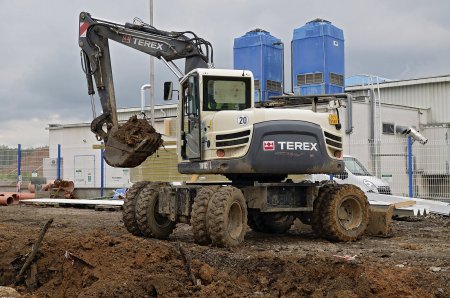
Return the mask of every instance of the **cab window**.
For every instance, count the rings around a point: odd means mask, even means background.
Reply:
[[[203,81],[204,91],[203,110],[208,111],[231,110],[243,110],[251,107],[250,88],[251,87],[250,78],[233,78],[227,77],[205,76]]]

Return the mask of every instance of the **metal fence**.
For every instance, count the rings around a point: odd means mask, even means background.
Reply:
[[[20,145],[16,148],[0,148],[0,186],[11,189],[16,189],[20,190],[25,184],[25,188],[30,183],[31,177],[44,176],[56,176],[56,171],[55,173],[50,169],[45,167],[46,162],[49,158],[49,148],[45,147],[30,149],[22,148]]]
[[[128,187],[130,183],[143,180],[154,181],[184,181],[193,179],[193,176],[181,175],[177,172],[177,157],[174,146],[159,150],[158,156],[154,155],[140,166],[134,169],[112,168],[104,163],[102,157],[102,150],[94,150],[92,146],[78,147],[61,147],[53,148],[45,147],[32,149],[16,148],[0,148],[0,187],[26,189],[33,176],[44,177],[48,180],[54,180],[58,178],[74,181],[76,188],[117,188]],[[347,145],[345,153],[355,157],[375,176],[385,181],[390,185],[392,194],[398,195],[441,200],[450,200],[450,142],[447,140],[428,142],[425,146],[407,139],[372,142],[368,141],[352,141]],[[207,180],[224,180],[223,176],[199,176],[194,179]]]
[[[447,140],[429,142],[423,145],[408,138],[385,141],[369,142],[371,141],[355,141],[348,144],[348,153],[358,159],[374,175],[388,183],[391,188],[392,194],[404,196],[416,197],[429,199],[450,200],[450,142]]]

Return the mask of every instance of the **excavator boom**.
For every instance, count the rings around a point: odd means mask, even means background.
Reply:
[[[143,119],[130,119],[129,123],[134,129],[119,126],[116,108],[116,104],[109,46],[109,39],[162,60],[172,69],[174,69],[168,64],[177,59],[185,59],[185,73],[196,68],[208,68],[213,61],[212,44],[189,31],[179,32],[170,32],[159,30],[138,20],[134,23],[119,24],[94,18],[87,12],[81,12],[79,19],[79,44],[81,48],[83,69],[85,73],[88,87],[88,94],[92,96],[95,92],[94,87],[94,80],[103,112],[91,122],[91,131],[95,133],[97,139],[105,141],[105,161],[110,165],[116,167],[135,167],[142,163],[146,158],[154,153],[162,144],[161,136]]]

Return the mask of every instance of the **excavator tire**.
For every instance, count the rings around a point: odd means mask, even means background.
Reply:
[[[208,229],[212,244],[221,247],[230,247],[239,245],[243,242],[247,228],[247,208],[245,199],[242,191],[235,187],[227,186],[218,189],[213,195],[209,204],[207,215]]]
[[[347,184],[345,184],[329,192],[328,199],[324,199],[321,204],[321,217],[323,236],[329,240],[347,242],[356,240],[362,236],[369,222],[369,210],[368,201],[363,191],[356,186]]]
[[[134,183],[132,187],[126,192],[125,198],[123,206],[122,216],[124,224],[127,230],[132,234],[138,236],[142,235],[142,234],[137,224],[135,213],[136,208],[136,204],[137,198],[143,187],[151,182],[142,181],[140,182]]]
[[[156,183],[151,183],[144,187],[138,196],[136,204],[136,218],[137,224],[141,232],[145,237],[163,239],[167,239],[176,226],[176,223],[163,216],[158,213],[158,203],[160,190],[163,185]]]
[[[327,184],[322,186],[319,190],[318,196],[314,201],[313,206],[313,210],[310,223],[315,234],[319,237],[323,235],[322,224],[321,206],[322,206],[324,200],[328,200],[329,193],[333,190],[340,187],[340,185],[336,184]]]
[[[203,245],[207,245],[211,243],[211,239],[209,235],[207,224],[207,212],[211,197],[217,191],[219,187],[215,186],[206,186],[199,189],[193,203],[192,207],[191,220],[191,224],[193,231],[194,239],[197,244]]]
[[[295,217],[281,213],[262,213],[258,211],[253,211],[248,214],[248,222],[253,231],[271,234],[281,234],[287,232],[291,227],[295,219]]]

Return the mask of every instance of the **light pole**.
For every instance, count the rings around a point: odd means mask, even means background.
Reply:
[[[150,56],[150,86],[152,86],[150,89],[150,100],[152,104],[151,105],[151,109],[153,109],[154,105],[154,97],[155,99],[154,88],[155,84],[154,83],[154,57],[152,56]],[[150,25],[153,26],[153,0],[150,0]],[[154,123],[154,115],[152,111],[152,126]]]

